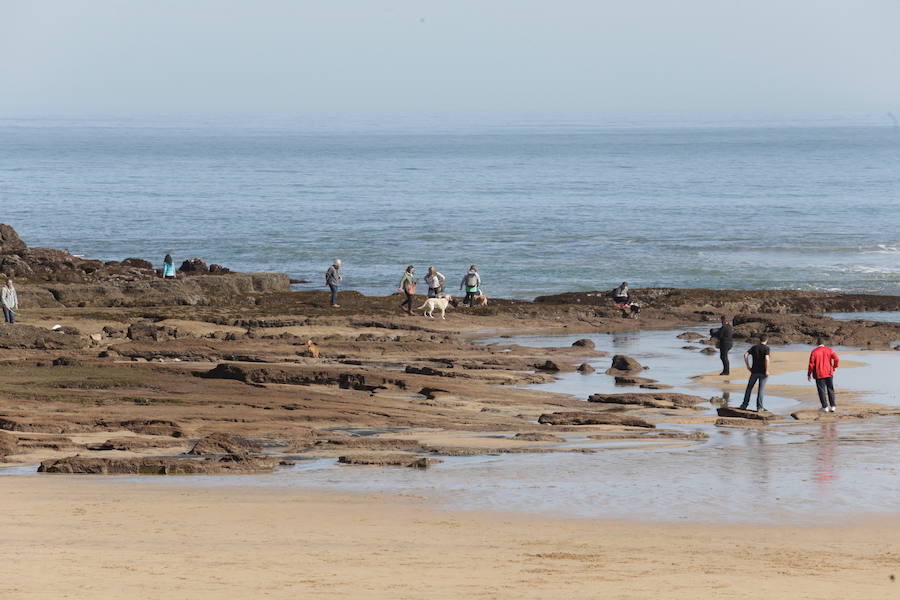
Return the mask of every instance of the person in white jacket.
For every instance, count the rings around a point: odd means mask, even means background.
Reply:
[[[436,270],[434,266],[429,266],[427,274],[424,279],[428,287],[427,298],[434,298],[443,297],[444,291],[445,276]]]
[[[5,321],[7,323],[15,323],[15,312],[18,308],[18,302],[13,280],[8,277],[0,295],[0,302],[2,305]]]

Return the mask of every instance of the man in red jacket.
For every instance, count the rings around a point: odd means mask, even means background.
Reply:
[[[818,339],[816,348],[811,352],[808,369],[808,380],[815,379],[819,399],[824,412],[836,412],[835,393],[833,383],[833,376],[839,364],[839,357],[832,349],[825,346],[822,339]]]

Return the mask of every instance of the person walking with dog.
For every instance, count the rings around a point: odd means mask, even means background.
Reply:
[[[835,392],[833,382],[833,377],[839,365],[839,357],[833,350],[825,345],[822,339],[816,339],[817,347],[811,352],[810,356],[807,376],[810,381],[815,379],[815,381],[822,412],[836,412]]]
[[[413,297],[414,297],[418,280],[414,278],[414,271],[415,269],[413,265],[409,265],[406,269],[404,274],[399,283],[399,289],[404,293],[405,297],[404,301],[400,304],[400,308],[409,315],[413,315],[412,307]]]
[[[713,336],[717,338],[717,345],[719,349],[720,357],[722,364],[722,370],[720,375],[730,375],[730,363],[728,354],[733,345],[733,328],[731,323],[726,315],[721,315],[721,327],[713,332]]]
[[[325,281],[331,292],[331,306],[334,308],[339,308],[340,306],[337,302],[338,291],[342,282],[342,261],[339,259],[335,259],[333,263],[326,272],[325,277]]]
[[[11,324],[15,323],[16,311],[18,307],[17,293],[12,278],[7,278],[5,284],[0,293],[0,302],[2,305],[5,321],[5,323]]]
[[[743,358],[746,366],[750,372],[750,376],[740,408],[746,410],[750,401],[750,396],[753,389],[754,385],[758,383],[756,409],[758,413],[765,410],[763,405],[764,395],[764,389],[769,375],[770,355],[770,349],[767,344],[768,340],[768,336],[764,334],[759,337],[759,343],[753,346],[745,352]],[[752,366],[749,360],[752,358]]]
[[[429,266],[428,271],[424,279],[425,282],[428,286],[427,298],[438,298],[444,295],[445,276],[436,270],[434,266]]]
[[[476,265],[471,265],[467,273],[462,280],[460,286],[459,290],[465,290],[466,294],[464,300],[464,305],[473,308],[475,296],[479,294],[479,289],[481,285],[481,279]]]

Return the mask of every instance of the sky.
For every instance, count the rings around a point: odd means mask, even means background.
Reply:
[[[397,0],[113,0],[0,0],[0,117],[169,114],[231,115],[236,114],[299,115],[326,112],[370,113],[480,111],[564,114],[618,112],[855,113],[900,114],[900,0],[615,0]]]

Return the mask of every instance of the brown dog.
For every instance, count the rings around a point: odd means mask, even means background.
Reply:
[[[488,306],[488,298],[482,293],[474,297],[474,306]]]
[[[318,347],[312,339],[309,339],[306,344],[308,349],[309,355],[313,358],[317,359],[320,358],[320,352]]]

